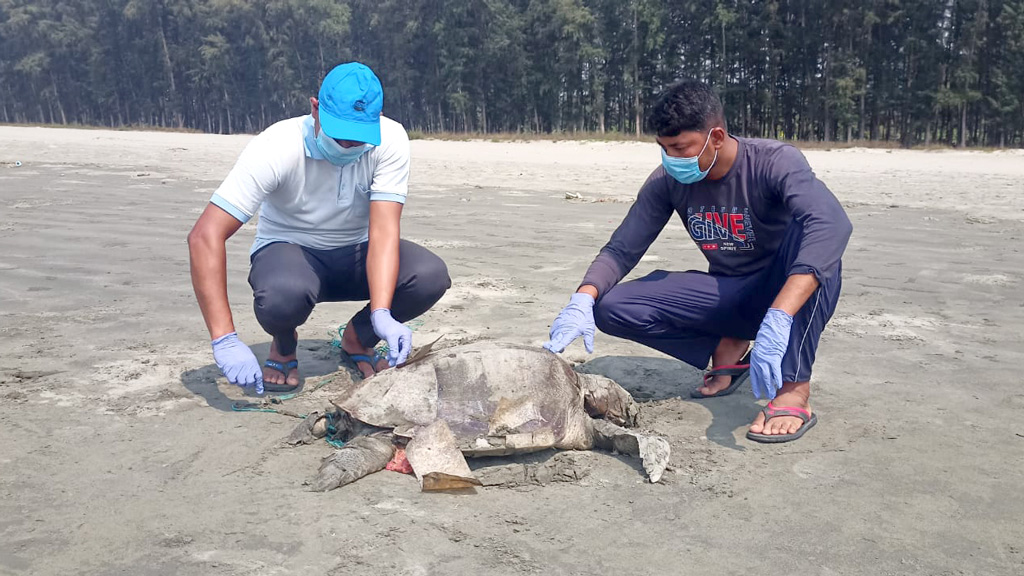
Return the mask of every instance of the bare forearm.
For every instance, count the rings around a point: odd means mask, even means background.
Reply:
[[[772,307],[782,310],[791,316],[795,316],[818,287],[819,283],[814,274],[795,274],[788,277],[786,282],[773,302]]]
[[[401,206],[377,206],[371,204],[371,220],[367,258],[367,274],[370,296],[370,309],[391,308],[393,296],[397,281],[400,261],[399,253],[400,233],[399,217]]]
[[[212,339],[218,338],[235,330],[228,300],[226,285],[226,251],[224,243],[213,238],[198,235],[189,237],[190,265],[193,288],[202,314]]]
[[[576,293],[583,293],[589,295],[596,300],[599,294],[598,290],[594,285],[586,284],[579,287]]]

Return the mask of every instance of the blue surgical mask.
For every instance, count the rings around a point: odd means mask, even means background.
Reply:
[[[703,180],[711,170],[717,160],[717,149],[715,152],[715,157],[711,164],[707,170],[701,171],[699,165],[699,158],[706,148],[710,140],[710,132],[703,148],[697,156],[691,157],[670,157],[662,148],[662,163],[664,168],[668,174],[681,183],[686,184],[692,184]]]
[[[315,140],[318,149],[325,159],[334,165],[340,167],[348,165],[356,161],[369,149],[369,145],[365,144],[348,148],[343,147],[336,141],[328,136],[321,129]]]

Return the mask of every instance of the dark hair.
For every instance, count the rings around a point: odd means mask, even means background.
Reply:
[[[661,93],[651,111],[647,123],[649,131],[654,132],[657,136],[674,137],[684,131],[704,131],[717,126],[726,127],[721,100],[709,85],[695,80],[683,80],[672,85]]]

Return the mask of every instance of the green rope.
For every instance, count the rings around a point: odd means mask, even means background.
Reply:
[[[294,412],[289,410],[269,408],[267,401],[257,403],[247,402],[236,402],[232,404],[232,411],[241,412],[275,413],[300,419],[305,419],[307,415]]]
[[[310,389],[276,396],[272,396],[262,399],[258,402],[236,402],[232,404],[232,411],[241,412],[275,413],[305,419],[307,414],[299,414],[288,410],[272,408],[271,405],[279,405],[305,394],[310,394],[317,391],[331,381],[331,378],[324,378]]]
[[[334,331],[328,331],[328,335],[332,337],[331,345],[336,348],[340,349],[344,330],[347,326],[347,323],[343,323]],[[415,319],[404,323],[410,330],[415,331],[424,326],[425,322],[419,319]],[[375,349],[380,353],[386,355],[388,350],[386,343],[383,343]]]
[[[278,413],[278,411],[274,409],[264,408],[259,408],[260,404],[244,402],[237,402],[232,404],[232,411],[241,412],[253,412],[274,413]]]
[[[241,412],[274,413],[305,420],[310,415],[297,413],[286,409],[271,407],[275,405],[281,405],[286,401],[291,400],[299,396],[317,391],[331,381],[331,378],[324,378],[311,389],[299,392],[264,398],[257,402],[234,402],[231,407],[232,411]],[[325,415],[328,423],[325,441],[334,448],[341,448],[346,444],[341,438],[344,431],[338,429],[335,425],[334,416],[331,412]]]
[[[274,408],[273,405],[279,405],[303,395],[315,392],[331,381],[329,377],[323,379],[310,389],[297,392],[264,398],[257,402],[236,402],[232,404],[231,411],[242,412],[271,413],[284,415],[301,419],[306,419],[309,414],[300,414],[289,410]],[[340,437],[343,432],[334,425],[334,416],[329,413],[324,416],[328,419],[327,433],[324,440],[334,448],[341,448],[346,444]],[[331,346],[341,349],[342,336],[347,324],[341,324],[334,333],[329,333],[332,337]],[[422,320],[413,320],[405,323],[414,332],[425,324]],[[386,357],[388,353],[387,343],[382,343],[375,348],[379,356]]]
[[[339,436],[343,433],[335,426],[335,418],[333,413],[328,412],[325,416],[327,423],[325,441],[334,448],[341,448],[346,444]]]

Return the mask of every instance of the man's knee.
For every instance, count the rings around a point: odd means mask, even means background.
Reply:
[[[441,299],[441,298],[451,286],[452,282],[446,265],[442,259],[435,256],[433,260],[421,273],[421,281],[423,297],[435,302]]]
[[[595,323],[596,327],[603,333],[610,334],[614,327],[608,307],[604,306],[600,302],[595,305],[593,310]]]
[[[617,285],[598,301],[594,308],[595,325],[604,333],[621,338],[632,339],[663,333],[669,328],[669,324],[661,310],[645,299],[639,298],[628,289],[620,290]]]
[[[623,314],[623,302],[615,296],[614,288],[596,303],[593,310],[596,327],[604,333],[615,336],[624,336],[632,332],[634,327],[627,316]]]
[[[255,291],[254,296],[254,308],[257,319],[263,327],[294,327],[303,323],[309,315],[316,303],[316,297],[309,288],[287,278],[282,277],[271,282]]]
[[[425,250],[416,254],[415,260],[403,263],[401,274],[405,277],[405,287],[415,298],[437,302],[451,286],[451,279],[446,264],[441,258],[429,251]]]

